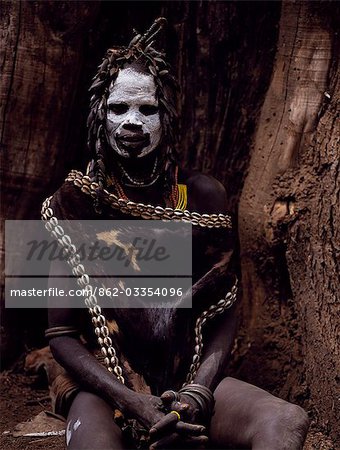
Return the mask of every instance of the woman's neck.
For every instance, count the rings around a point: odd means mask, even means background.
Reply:
[[[164,176],[161,176],[153,185],[145,187],[134,187],[122,185],[125,195],[131,200],[135,202],[140,202],[146,204],[148,204],[164,206],[165,201],[164,200]]]
[[[115,168],[114,175],[122,185],[126,187],[139,188],[146,188],[156,183],[160,177],[164,169],[164,163],[160,157],[159,152],[156,151],[142,158],[125,158],[117,157],[115,161]]]
[[[157,150],[142,158],[124,158],[116,156],[113,162],[113,169],[111,174],[112,182],[117,193],[120,197],[127,198],[132,201],[147,204],[175,207],[177,202],[177,169],[176,170],[176,179],[171,192],[166,192],[165,181],[165,164],[164,155]]]

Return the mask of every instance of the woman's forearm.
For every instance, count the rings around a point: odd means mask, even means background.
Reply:
[[[202,384],[213,391],[217,386],[220,381],[226,366],[233,344],[235,335],[237,322],[236,318],[235,305],[225,312],[223,317],[219,318],[219,322],[215,329],[213,334],[205,346],[201,364],[194,379],[194,383]]]
[[[63,366],[83,389],[96,394],[113,406],[122,411],[124,415],[133,417],[138,410],[138,394],[128,388],[117,380],[115,376],[108,371],[104,366],[100,364],[94,356],[88,351],[78,339],[68,336],[54,337],[50,341],[50,347],[53,355],[57,362]]]

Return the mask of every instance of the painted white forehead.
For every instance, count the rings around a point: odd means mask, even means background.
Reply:
[[[132,96],[141,97],[148,97],[154,100],[156,99],[156,86],[152,75],[146,74],[139,72],[132,68],[127,68],[123,69],[120,69],[117,77],[115,81],[111,83],[109,91],[110,91],[109,100],[122,100],[123,96],[128,97]]]

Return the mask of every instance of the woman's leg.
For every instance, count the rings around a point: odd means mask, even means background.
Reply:
[[[302,449],[309,425],[308,417],[305,411],[298,406],[284,401],[253,385],[228,377],[220,383],[214,393],[215,401],[215,412],[212,418],[210,428],[210,438],[213,445],[220,449],[233,448],[264,450],[298,450]]]
[[[119,450],[128,448],[124,443],[120,428],[113,422],[113,410],[104,400],[93,394],[86,392],[79,392],[73,401],[67,418],[66,435],[66,444],[68,450]]]

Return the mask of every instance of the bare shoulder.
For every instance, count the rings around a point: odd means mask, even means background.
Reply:
[[[188,208],[203,213],[227,213],[227,201],[226,190],[222,183],[212,176],[196,171],[185,170],[183,173],[183,177],[188,190]]]

